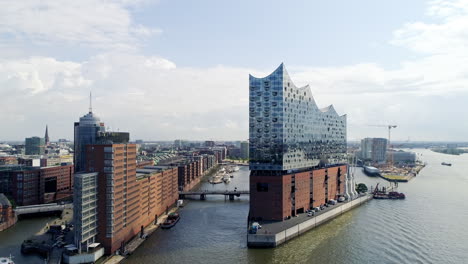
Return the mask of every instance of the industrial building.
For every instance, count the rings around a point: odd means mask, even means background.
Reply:
[[[413,152],[408,152],[400,150],[398,151],[391,151],[390,154],[393,158],[393,163],[396,164],[415,164],[416,160],[416,154]]]

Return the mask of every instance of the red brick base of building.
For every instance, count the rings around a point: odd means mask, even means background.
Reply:
[[[10,202],[8,200],[3,194],[0,194],[0,231],[2,231],[16,224],[17,220],[17,217]]]
[[[347,169],[347,165],[342,165],[326,168],[315,169],[294,173],[287,173],[283,171],[251,171],[250,178],[250,219],[259,220],[272,220],[281,221],[312,208],[325,204],[332,199],[336,200],[340,195],[344,194],[344,179]]]

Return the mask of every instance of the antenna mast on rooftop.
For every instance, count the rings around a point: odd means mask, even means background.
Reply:
[[[90,90],[89,101],[89,113],[92,113],[92,94]]]

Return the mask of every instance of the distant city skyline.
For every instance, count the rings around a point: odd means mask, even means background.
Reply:
[[[110,2],[94,0],[61,2],[45,0],[36,3],[32,1],[5,1],[0,4],[0,95],[2,101],[0,141],[23,141],[25,137],[43,136],[46,124],[52,142],[62,138],[73,140],[73,122],[87,113],[89,91],[93,92],[93,110],[114,131],[129,131],[134,139],[170,141],[176,139],[199,140],[246,140],[248,136],[248,73],[264,78],[282,62],[288,65],[289,73],[299,87],[308,83],[319,108],[333,103],[338,113],[346,113],[348,122],[348,141],[356,141],[366,137],[387,137],[387,129],[373,125],[399,125],[392,132],[392,141],[466,141],[467,123],[463,121],[468,112],[463,106],[468,99],[468,52],[465,48],[468,44],[468,3],[462,0],[444,1],[404,1],[378,2],[367,0],[337,3],[306,1],[252,1],[221,2],[213,0],[188,2],[161,0],[125,0]]]

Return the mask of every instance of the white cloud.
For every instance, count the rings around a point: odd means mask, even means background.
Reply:
[[[10,96],[11,94],[18,93],[24,96],[34,95],[50,91],[55,93],[61,91],[66,92],[70,89],[89,86],[92,82],[84,78],[81,71],[81,64],[68,61],[58,61],[54,58],[36,57],[31,58],[22,60],[16,60],[0,61],[0,88],[0,93],[4,96]]]
[[[278,65],[271,65],[271,69],[251,69],[221,65],[203,68],[178,67],[175,62],[159,56],[142,55],[138,48],[132,51],[118,49],[114,47],[132,47],[146,37],[159,31],[133,23],[129,8],[146,2],[125,0],[115,2],[86,0],[70,2],[67,6],[58,6],[57,2],[42,0],[43,6],[33,1],[0,2],[0,32],[12,34],[19,39],[31,39],[36,42],[43,41],[67,42],[97,47],[93,55],[80,61],[59,60],[52,56],[13,58],[0,60],[0,94],[4,111],[0,111],[0,121],[11,124],[2,129],[1,139],[18,139],[43,133],[43,128],[47,122],[53,138],[62,137],[71,138],[73,133],[72,123],[87,111],[87,93],[93,89],[95,111],[108,126],[131,132],[132,138],[171,140],[176,138],[193,139],[246,139],[248,135],[248,75],[265,76]],[[286,65],[296,85],[309,84],[320,108],[333,103],[340,114],[347,113],[349,126],[348,139],[357,139],[366,136],[386,136],[386,130],[365,125],[393,123],[400,125],[394,133],[396,139],[430,140],[465,139],[468,124],[458,121],[459,117],[468,115],[468,110],[460,107],[468,97],[468,52],[465,48],[468,42],[468,5],[463,1],[436,1],[429,5],[427,15],[436,22],[415,22],[404,25],[394,32],[392,44],[424,54],[422,58],[403,61],[399,67],[389,70],[376,63],[370,62],[338,67],[297,67]]]
[[[0,33],[8,34],[19,42],[26,41],[32,41],[36,43],[70,43],[76,45],[83,45],[100,48],[134,49],[134,46],[139,44],[139,38],[161,33],[161,30],[146,27],[133,22],[128,6],[136,5],[143,1],[121,1],[87,0],[76,1],[72,0],[61,1],[49,0],[24,0],[20,1],[12,0],[0,1]]]
[[[395,31],[392,44],[408,48],[416,52],[428,54],[466,55],[466,48],[468,44],[468,35],[465,33],[468,32],[468,1],[464,0],[457,0],[453,1],[435,1],[431,2],[426,13],[431,18],[437,22],[429,23],[419,21],[405,24],[403,27]]]

